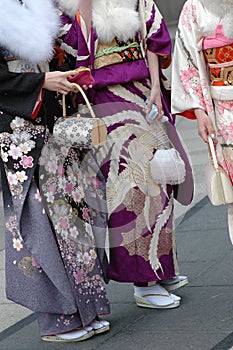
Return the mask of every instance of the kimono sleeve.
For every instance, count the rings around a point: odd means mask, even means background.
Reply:
[[[69,55],[75,59],[75,66],[69,68],[75,68],[84,66],[87,67],[91,65],[90,58],[90,48],[87,41],[85,33],[86,33],[85,23],[80,16],[78,16],[79,12],[78,11],[74,19],[66,15],[61,13],[61,26],[59,35],[57,40],[60,45],[61,49],[62,49]]]
[[[171,61],[171,40],[170,35],[162,15],[159,10],[155,4],[152,0],[146,0],[145,10],[146,32],[147,33],[146,40],[146,48],[155,53],[159,56],[161,62],[162,68],[166,68],[170,65]]]
[[[203,85],[207,83],[200,77],[200,70],[204,70],[203,65],[205,65],[200,56],[202,39],[198,31],[197,18],[197,10],[195,5],[192,0],[188,0],[184,5],[180,15],[177,33],[176,34],[175,44],[172,62],[172,94],[171,98],[172,106],[172,113],[176,114],[180,114],[190,119],[195,119],[193,111],[195,108],[206,109],[203,93]]]
[[[0,53],[0,110],[9,115],[10,116],[18,115],[26,119],[32,119],[35,114],[35,107],[41,92],[42,86],[44,82],[44,73],[15,73],[9,72],[6,61]]]

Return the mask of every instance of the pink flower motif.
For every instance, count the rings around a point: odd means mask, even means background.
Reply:
[[[49,160],[46,165],[45,167],[48,172],[48,173],[55,174],[56,174],[57,168],[57,164],[56,160],[52,160],[54,159],[50,160]]]
[[[189,2],[185,3],[185,4],[181,13],[181,23],[182,25],[187,27],[190,31],[192,29],[191,24],[192,21],[193,23],[196,19],[196,7],[194,5],[190,6]]]
[[[17,185],[18,181],[18,179],[17,175],[10,172],[7,173],[7,178],[10,186],[15,185]]]
[[[70,197],[72,195],[73,187],[72,183],[67,182],[65,186],[65,193],[67,193]]]
[[[68,218],[64,217],[60,217],[59,220],[59,227],[62,231],[66,231],[69,227],[69,222]]]
[[[40,193],[38,189],[37,188],[36,194],[35,192],[34,198],[38,200],[38,202],[41,202],[42,199]]]
[[[77,189],[73,194],[73,198],[76,203],[80,203],[82,198],[81,194]]]
[[[233,109],[233,102],[228,100],[219,100],[216,104],[217,109],[219,113],[219,114],[223,114],[225,110],[229,110],[232,111]]]
[[[63,177],[65,172],[65,170],[63,166],[61,165],[63,164],[59,164],[57,168],[57,172],[58,176]]]
[[[32,256],[32,265],[37,268],[39,268],[37,269],[41,268],[40,264],[38,262],[35,258],[35,257]]]
[[[233,122],[231,122],[230,125],[221,124],[222,128],[223,129],[219,129],[219,133],[223,138],[223,140],[227,143],[232,143],[233,141]]]
[[[180,70],[180,81],[183,82],[187,82],[185,81],[189,82],[193,77],[199,77],[199,75],[196,69],[192,66],[190,67],[186,70]]]
[[[101,185],[101,181],[96,177],[92,178],[92,183],[95,188],[97,188]]]
[[[82,208],[82,215],[84,220],[88,220],[90,219],[89,216],[88,210],[89,212],[88,208]]]
[[[16,160],[22,156],[22,153],[21,148],[16,146],[17,145],[12,144],[11,146],[10,144],[10,148],[9,152],[8,152],[11,157]]]
[[[24,169],[31,168],[33,167],[33,158],[30,156],[23,155],[21,159],[20,164],[22,165]]]
[[[78,273],[74,273],[74,277],[76,282],[78,283],[82,283],[84,280],[83,274],[80,272],[76,272]]]
[[[70,320],[66,319],[64,321],[64,325],[67,326],[71,325],[70,324]]]
[[[85,254],[84,252],[83,259],[84,262],[87,266],[89,264],[91,260],[91,256],[86,252]]]
[[[56,192],[56,185],[54,184],[50,184],[48,188],[48,192],[50,192],[53,196]]]
[[[71,237],[76,238],[79,234],[78,230],[77,229],[75,225],[74,227],[70,228],[70,233]]]

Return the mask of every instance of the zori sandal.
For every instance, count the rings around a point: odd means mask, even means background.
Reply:
[[[106,332],[110,329],[110,323],[108,321],[104,320],[101,320],[97,319],[90,323],[90,325],[93,329],[94,331],[95,336],[97,334],[100,334]]]
[[[177,289],[182,287],[187,284],[189,283],[187,276],[183,276],[180,275],[176,276],[176,277],[161,281],[160,284],[162,286],[169,292],[171,292]]]
[[[45,335],[40,338],[44,341],[51,342],[77,342],[85,340],[90,338],[95,334],[93,328],[89,326],[88,327],[80,328],[69,332],[56,334],[52,335]]]
[[[170,297],[170,295],[164,296],[166,295],[160,294],[146,294],[142,296],[138,296],[134,294],[137,306],[142,307],[160,309],[168,309],[175,308],[180,306],[180,301],[178,300],[176,301]],[[166,298],[166,303],[163,303],[163,305],[161,305],[162,303],[162,299],[163,299]]]
[[[180,302],[181,298],[175,295],[171,294],[165,289],[158,284],[155,284],[155,285],[147,287],[135,287],[135,290],[134,297],[136,301],[137,306],[150,308],[161,309],[168,309],[175,308],[179,306],[180,306]]]

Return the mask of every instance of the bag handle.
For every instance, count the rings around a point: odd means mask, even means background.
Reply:
[[[219,167],[216,155],[216,153],[213,141],[211,137],[209,135],[208,138],[208,145],[210,157],[212,161],[213,165],[216,170],[219,170]]]
[[[92,117],[92,118],[96,118],[95,114],[87,97],[87,96],[84,91],[81,87],[81,86],[75,83],[72,83],[72,84],[82,95],[82,96],[84,99],[89,110]],[[65,96],[63,93],[62,98],[62,102],[63,116],[65,119],[66,115],[66,105]]]

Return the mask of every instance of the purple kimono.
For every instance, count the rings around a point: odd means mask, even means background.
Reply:
[[[174,126],[174,118],[170,113],[170,91],[166,88],[167,82],[160,68],[160,77],[163,107],[165,114],[169,117],[169,121],[161,127],[161,123],[157,122],[152,125],[145,120],[144,101],[150,94],[150,77],[146,59],[146,47],[160,57],[160,67],[168,64],[171,52],[171,43],[169,34],[161,14],[152,0],[144,1],[131,1],[136,4],[135,11],[132,15],[138,14],[140,26],[131,37],[123,39],[115,36],[108,42],[103,41],[104,35],[101,30],[97,17],[102,15],[100,10],[93,8],[93,23],[89,40],[86,40],[83,20],[63,12],[61,16],[63,26],[59,39],[59,43],[75,67],[87,66],[91,68],[95,81],[93,88],[88,93],[89,99],[95,107],[97,114],[103,118],[108,128],[108,141],[96,151],[96,157],[98,164],[105,176],[107,193],[108,219],[108,225],[110,248],[110,263],[108,269],[108,277],[116,281],[140,283],[168,279],[178,274],[178,267],[176,255],[175,231],[173,209],[173,201],[174,197],[185,205],[191,203],[193,192],[193,181],[191,169],[186,155]],[[186,169],[186,177],[184,182],[177,186],[168,185],[162,186],[154,182],[151,176],[148,165],[154,151],[160,144],[160,134],[162,139],[168,137],[170,142],[180,153],[185,163]],[[108,20],[103,10],[102,24]],[[109,16],[114,13],[114,3],[109,11]],[[131,18],[122,10],[125,20]]]

